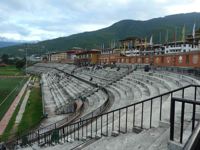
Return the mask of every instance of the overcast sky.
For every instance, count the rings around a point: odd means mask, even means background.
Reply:
[[[56,37],[65,36],[85,31],[90,31],[95,30],[106,27],[118,21],[125,19],[142,20],[146,20],[157,17],[162,17],[167,15],[179,13],[196,12],[200,11],[200,0],[0,0],[0,37],[4,37],[8,39],[18,40],[35,41],[56,38]]]

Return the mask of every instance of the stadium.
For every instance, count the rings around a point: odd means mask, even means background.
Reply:
[[[175,26],[174,39],[168,37],[168,28],[166,38],[163,42],[161,32],[157,38],[158,43],[154,44],[153,35],[145,33],[145,36],[151,37],[147,43],[147,37],[135,34],[120,36],[118,40],[107,41],[107,45],[104,45],[105,40],[98,40],[103,45],[93,43],[88,45],[94,48],[86,48],[74,47],[70,49],[66,47],[66,41],[61,38],[44,41],[33,44],[23,44],[12,48],[25,57],[13,57],[14,55],[2,54],[0,61],[0,150],[38,150],[42,149],[47,150],[105,150],[189,150],[200,150],[200,125],[199,121],[200,117],[200,29],[196,30],[196,25],[194,22],[192,33],[189,34],[189,28],[186,36],[186,26],[181,27],[180,23],[178,32]],[[87,41],[92,42],[93,36],[86,40],[84,35],[80,37],[84,37],[83,44]],[[107,38],[107,36],[102,33],[101,37]],[[182,36],[178,34],[182,29]],[[123,25],[124,30],[118,30],[123,33],[125,28]],[[72,38],[70,41],[78,42]],[[44,51],[39,53],[36,52],[42,50]],[[116,27],[116,24],[110,27]]]

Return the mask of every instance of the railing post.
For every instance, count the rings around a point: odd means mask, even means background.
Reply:
[[[182,144],[183,135],[184,121],[184,112],[185,106],[185,102],[182,102],[181,115],[181,126],[180,139],[180,143]]]
[[[128,115],[128,107],[126,107],[126,123],[125,132],[127,132],[127,127]]]
[[[182,92],[182,98],[184,98],[184,91],[185,91],[183,87]]]
[[[88,121],[86,119],[86,137],[88,137]]]
[[[162,96],[159,98],[161,98],[160,101],[160,122],[162,119]]]
[[[74,131],[73,131],[74,133],[74,141],[76,137],[75,136],[76,136],[75,129],[75,123],[74,126]]]
[[[96,118],[96,136],[97,134],[97,116]]]
[[[152,126],[152,106],[153,102],[151,98],[151,100],[150,113],[150,129]]]
[[[195,116],[196,110],[196,106],[197,105],[193,104],[193,108],[192,117],[192,132],[194,130],[195,122]],[[197,86],[195,86],[194,99],[194,101],[196,101],[197,95]]]
[[[40,144],[40,138],[39,135],[40,137],[39,133],[39,129],[38,131],[38,144]]]
[[[62,133],[64,140],[65,143],[65,127],[62,127],[62,132],[64,133]]]
[[[112,117],[112,131],[114,131],[114,112],[113,110]]]
[[[101,137],[102,135],[102,114],[101,116]]]
[[[120,123],[121,119],[121,109],[119,109],[119,133],[120,131],[120,125],[121,121]]]
[[[84,121],[85,120],[81,121],[81,123],[82,127],[81,125],[82,131],[82,139],[84,135],[83,129],[84,125]]]
[[[133,111],[133,129],[135,125],[135,106],[134,104]]]
[[[68,137],[69,133],[68,129],[69,125],[67,125],[67,140],[68,142]]]
[[[79,139],[79,122],[77,123],[78,125],[78,141]]]
[[[106,117],[107,115],[106,122],[107,122],[106,124],[107,128],[106,126],[107,135],[108,137],[108,112],[107,114]]]
[[[143,111],[144,103],[142,101],[142,108],[141,121],[141,129],[143,129]]]
[[[46,133],[44,133],[44,137],[45,145],[47,142],[46,137]]]
[[[92,133],[92,127],[93,129],[92,122],[92,117],[91,120],[91,139],[93,134]],[[93,115],[92,114],[92,116],[93,116]]]
[[[170,115],[170,140],[173,141],[174,139],[174,123],[175,115],[174,117],[175,113],[175,101],[172,97],[171,102]]]

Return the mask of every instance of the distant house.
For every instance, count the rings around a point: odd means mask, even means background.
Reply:
[[[59,62],[63,61],[67,59],[67,53],[65,52],[51,52],[53,53],[49,53],[48,56],[48,61],[53,62]]]
[[[54,52],[47,54],[47,60],[50,62],[58,62],[69,63],[73,63],[75,58],[76,58],[76,54],[81,52],[84,50],[80,49],[73,49],[69,50],[60,52]]]

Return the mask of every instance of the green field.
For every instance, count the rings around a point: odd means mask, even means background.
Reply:
[[[10,138],[11,138],[15,137],[16,133],[16,128],[14,128],[16,118],[20,108],[21,104],[23,101],[24,97],[26,93],[27,92],[25,92],[16,108],[7,126],[2,136],[0,136],[0,141],[5,141],[9,139]]]
[[[25,133],[29,130],[37,126],[40,122],[42,118],[43,114],[42,104],[42,100],[41,91],[39,87],[34,87],[31,91],[30,96],[27,103],[26,108],[21,121],[18,127],[18,133],[23,134],[21,133]]]
[[[26,78],[0,78],[0,121],[4,115],[15,98],[23,86],[26,81]]]
[[[15,67],[16,66],[8,66],[4,67],[0,67],[0,76],[16,76],[23,75],[23,72]]]

